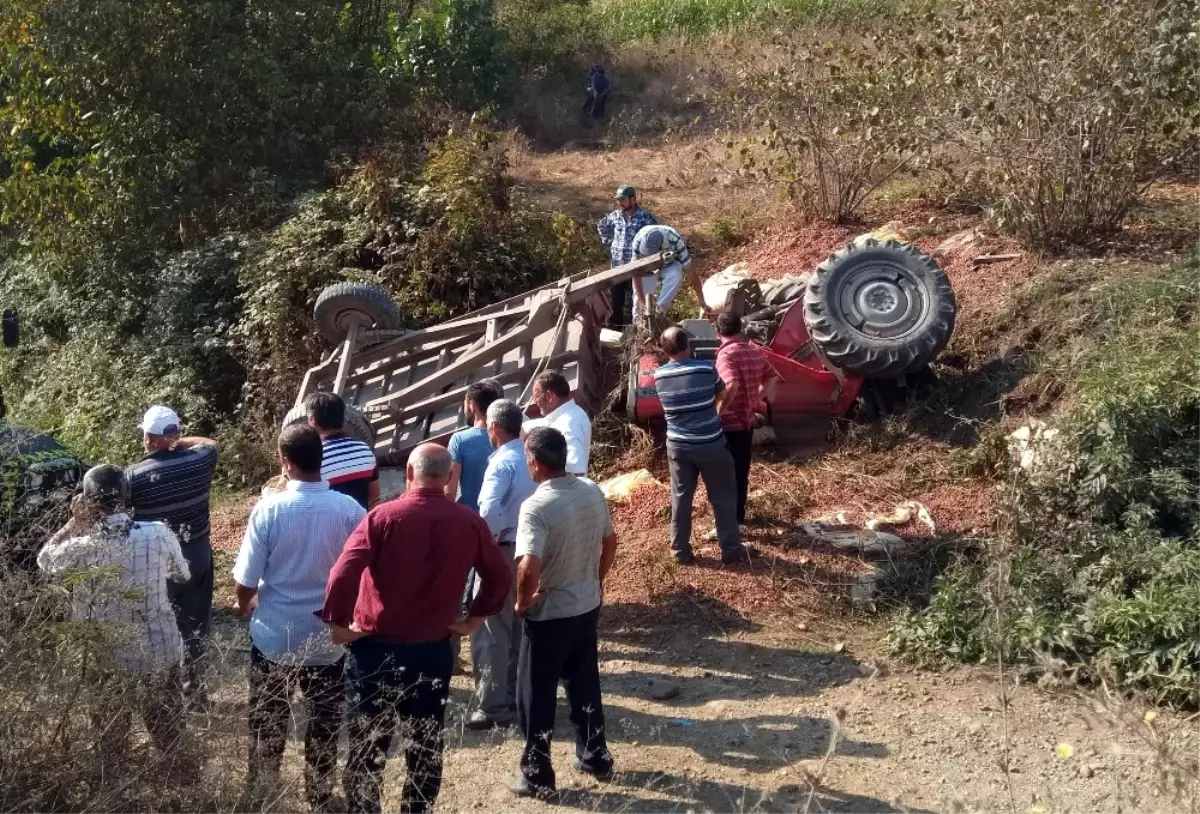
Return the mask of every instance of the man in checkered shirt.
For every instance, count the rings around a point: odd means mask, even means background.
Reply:
[[[623,185],[616,192],[617,208],[599,221],[597,227],[602,243],[610,248],[610,263],[613,268],[630,263],[633,259],[634,238],[644,227],[658,224],[657,220],[653,214],[639,206],[636,189],[631,185]],[[613,285],[611,296],[612,315],[609,322],[614,326],[623,326],[629,323],[629,312],[627,308],[632,306],[632,280]]]
[[[146,727],[159,750],[179,757],[185,729],[180,665],[184,655],[183,642],[167,592],[167,582],[186,583],[191,575],[176,535],[164,522],[134,522],[126,512],[130,485],[122,468],[101,464],[84,474],[82,492],[72,503],[72,518],[43,547],[36,558],[40,569],[48,574],[68,578],[72,621],[95,625],[100,663],[92,675],[93,691],[89,693],[94,724],[103,732],[103,758],[119,762],[130,733],[132,705],[138,705]]]

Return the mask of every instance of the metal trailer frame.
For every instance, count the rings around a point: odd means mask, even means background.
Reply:
[[[655,273],[674,258],[668,251],[624,265],[597,272],[583,272],[433,326],[412,330],[376,330],[351,327],[344,341],[305,375],[294,404],[298,407],[311,392],[330,389],[363,414],[373,431],[375,455],[381,466],[402,466],[413,448],[427,441],[445,443],[452,433],[468,426],[461,404],[470,383],[489,378],[503,386],[505,396],[524,406],[536,376],[547,369],[561,369],[584,408],[600,405],[602,368],[599,334],[610,307],[604,295],[613,285]]]

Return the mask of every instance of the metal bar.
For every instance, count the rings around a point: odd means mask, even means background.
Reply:
[[[429,414],[434,414],[441,409],[463,399],[469,386],[465,385],[444,392],[426,399],[407,408],[403,408],[394,415],[398,423],[414,415]],[[522,377],[528,375],[529,370],[517,369],[495,377],[495,381],[502,385],[522,381]],[[578,351],[568,351],[551,359],[549,363],[561,366],[577,361],[579,355]]]
[[[345,339],[332,392],[340,396],[344,389],[354,353],[355,342],[359,332],[358,324],[352,324]]]
[[[466,316],[423,329],[411,331],[402,336],[373,347],[363,352],[356,361],[360,367],[434,340],[468,336],[485,330],[488,322],[499,317],[506,318],[525,317],[530,311],[529,305],[521,305],[502,314],[479,315],[475,314]]]
[[[507,333],[491,344],[460,357],[453,363],[422,381],[397,392],[385,395],[368,402],[367,407],[388,406],[394,403],[403,403],[427,396],[471,373],[512,349],[554,326],[560,304],[557,300],[540,302],[531,315],[528,323]]]

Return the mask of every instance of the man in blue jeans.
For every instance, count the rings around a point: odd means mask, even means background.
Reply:
[[[632,185],[625,184],[618,188],[615,196],[618,207],[598,222],[597,230],[603,244],[610,248],[610,265],[614,268],[630,263],[633,259],[634,238],[644,227],[659,223],[654,215],[639,206],[637,191]],[[632,281],[628,280],[614,285],[611,290],[611,308],[610,325],[620,327],[628,324],[632,302]]]
[[[474,512],[445,498],[452,460],[444,448],[427,442],[410,454],[406,474],[408,488],[403,494],[374,508],[352,534],[330,574],[321,618],[331,626],[333,642],[348,645],[349,723],[349,753],[343,778],[350,812],[380,812],[383,773],[396,724],[406,724],[405,758],[407,769],[399,811],[422,812],[430,810],[441,787],[445,706],[449,693],[452,665],[451,632],[463,634],[500,609],[513,583],[509,564],[483,520]],[[458,622],[463,583],[472,566],[480,581],[467,619]]]

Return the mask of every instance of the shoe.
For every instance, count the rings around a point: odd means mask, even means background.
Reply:
[[[520,772],[506,779],[505,784],[509,792],[517,797],[539,798],[543,799],[552,796],[555,792],[554,787],[540,786],[534,786],[523,773]]]
[[[683,565],[691,565],[696,561],[693,552],[689,551],[683,551],[681,552],[673,552],[672,555],[676,563]]]
[[[501,728],[508,728],[512,723],[512,718],[493,718],[477,710],[470,715],[468,719],[464,724],[465,728],[471,731],[484,731]]]
[[[603,770],[599,770],[585,766],[578,757],[573,758],[573,768],[578,772],[589,776],[599,781],[606,782],[612,780],[614,773],[611,763]]]
[[[730,554],[722,554],[722,563],[728,565],[737,564],[746,564],[758,553],[751,547],[743,544],[737,552]]]

